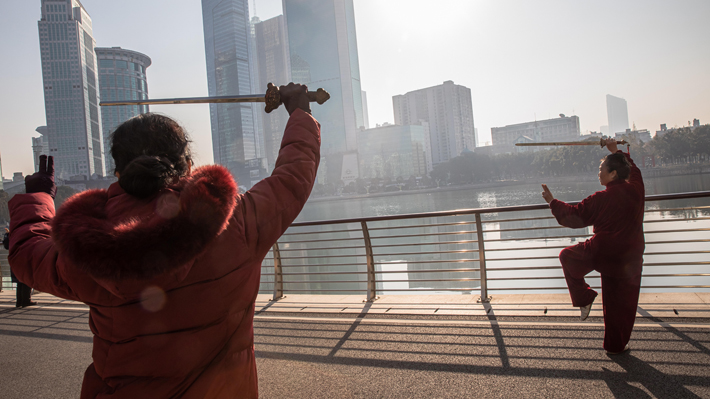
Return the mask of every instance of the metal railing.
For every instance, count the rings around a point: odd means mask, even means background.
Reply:
[[[571,229],[559,226],[545,204],[540,204],[361,218],[294,223],[280,239],[263,263],[261,292],[272,292],[275,300],[287,293],[312,294],[320,293],[341,294],[365,293],[367,300],[375,300],[379,294],[414,293],[445,293],[480,294],[480,301],[488,301],[490,291],[509,292],[536,292],[567,291],[558,256],[561,249],[587,239],[592,235],[591,228]],[[710,288],[710,274],[707,269],[710,238],[710,191],[647,196],[644,226],[646,241],[642,290],[702,291]],[[594,271],[589,277],[591,285],[599,287],[599,276]]]

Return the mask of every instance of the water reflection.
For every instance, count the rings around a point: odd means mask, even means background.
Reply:
[[[367,223],[372,241],[379,294],[410,293],[414,291],[464,293],[478,293],[479,281],[478,243],[474,215],[396,220]],[[557,256],[561,248],[584,240],[591,235],[591,228],[577,229],[560,228],[548,210],[483,215],[483,223],[489,283],[490,288],[499,292],[516,292],[520,288],[545,290],[552,287],[564,293],[565,287]],[[345,224],[291,228],[280,241],[285,291],[296,293],[321,293],[366,294],[367,261],[360,222]],[[647,203],[645,230],[647,243],[643,284],[661,287],[673,285],[710,285],[707,277],[669,275],[705,273],[710,246],[707,217],[710,212],[710,199],[702,198]],[[366,197],[310,201],[298,221],[339,219],[471,208],[484,208],[542,203],[538,183],[515,186],[475,189],[462,189]],[[647,194],[710,190],[710,179],[707,175],[646,179]],[[579,200],[601,188],[596,181],[549,184],[556,197],[566,201]],[[273,260],[266,260],[261,290],[268,293],[273,287]],[[589,282],[598,285],[598,279]]]

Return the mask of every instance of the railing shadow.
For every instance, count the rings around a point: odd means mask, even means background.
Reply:
[[[432,324],[418,321],[407,324],[382,321],[370,324],[365,310],[354,320],[319,320],[255,319],[255,346],[257,358],[304,362],[327,367],[331,365],[431,372],[459,373],[479,377],[523,377],[577,381],[595,381],[604,385],[617,397],[644,397],[649,392],[657,397],[697,397],[686,386],[710,388],[710,370],[706,366],[710,360],[707,352],[701,351],[690,341],[684,341],[679,349],[675,333],[663,327],[644,327],[644,332],[635,339],[634,353],[608,358],[601,347],[604,326],[548,326],[534,327],[501,325],[492,310],[487,314],[491,325],[461,326],[452,320],[450,325],[440,323]],[[665,350],[663,342],[674,341],[676,346]],[[664,367],[680,371],[669,373],[661,371]]]

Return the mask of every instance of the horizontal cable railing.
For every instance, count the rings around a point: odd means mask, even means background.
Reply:
[[[293,223],[263,262],[261,292],[272,292],[276,299],[289,292],[315,294],[343,294],[362,293],[370,300],[381,294],[436,293],[478,294],[484,302],[491,292],[566,292],[566,286],[558,258],[561,249],[583,241],[592,236],[591,228],[573,229],[560,226],[550,212],[547,204],[512,206]],[[706,254],[710,253],[710,205],[706,205],[710,191],[647,196],[644,225],[646,240],[642,290],[710,290],[710,276]],[[589,283],[597,289],[601,281],[597,272],[589,274]]]

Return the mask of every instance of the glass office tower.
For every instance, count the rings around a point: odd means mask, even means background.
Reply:
[[[250,64],[255,62],[251,42],[251,30],[247,0],[202,0],[203,23],[209,96],[244,95],[256,92]],[[242,186],[251,179],[249,172],[245,175],[246,164],[253,164],[255,160],[262,158],[261,140],[258,133],[255,112],[256,107],[249,103],[229,103],[225,104],[210,104],[210,108],[214,161],[228,168],[237,179]],[[266,90],[260,88],[261,93]]]
[[[610,95],[606,95],[609,135],[613,136],[617,133],[622,133],[629,129],[629,121],[628,116],[627,103],[625,99]]]
[[[99,85],[101,97],[104,101],[131,100],[148,99],[148,92],[146,70],[151,64],[151,58],[141,53],[116,47],[95,49],[99,67]],[[104,138],[106,171],[108,175],[113,175],[115,164],[110,154],[110,135],[116,127],[125,121],[139,114],[149,112],[149,105],[130,105],[126,106],[101,107],[102,127]]]
[[[283,15],[280,15],[265,21],[261,21],[255,24],[255,33],[259,75],[259,87],[265,89],[268,83],[272,83],[278,86],[286,84],[291,81],[290,66],[290,59]],[[289,117],[285,109],[278,109],[270,113],[261,112],[265,152],[268,162],[269,170],[273,170],[279,150],[285,127]]]
[[[324,155],[357,151],[357,133],[364,124],[362,95],[353,4],[353,0],[283,0],[283,9],[286,21],[291,59],[291,73],[295,82],[307,84],[311,90],[322,88],[329,92],[332,98],[324,104],[312,107],[313,114],[322,125],[322,150]]]
[[[44,90],[46,117],[50,155],[55,157],[55,173],[58,179],[67,179],[79,177],[89,178],[93,175],[105,176],[103,145],[96,64],[95,43],[93,38],[91,18],[78,0],[41,0],[41,19],[38,23]]]

